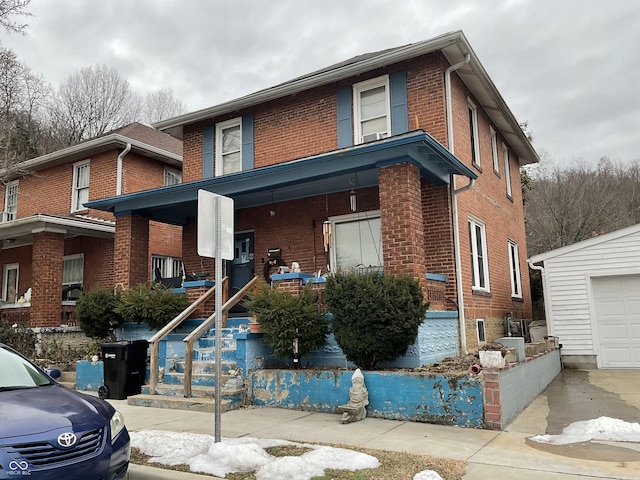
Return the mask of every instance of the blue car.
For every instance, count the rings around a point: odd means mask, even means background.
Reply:
[[[96,397],[81,394],[59,384],[41,369],[19,353],[5,345],[0,344],[0,479],[11,479],[20,478],[56,480],[111,480],[123,478],[127,475],[130,456],[130,440],[122,415],[106,402]]]

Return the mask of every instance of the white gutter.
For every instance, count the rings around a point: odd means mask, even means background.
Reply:
[[[128,142],[124,150],[118,155],[117,160],[117,168],[116,191],[116,195],[121,195],[122,191],[123,166],[123,161],[124,157],[128,154],[131,149],[131,144],[132,143]]]
[[[549,294],[546,272],[544,266],[535,265],[530,258],[527,260],[529,267],[533,270],[539,271],[541,274],[543,292],[543,296],[545,309],[545,315],[548,332],[548,335],[555,336],[553,322],[551,322],[551,301],[547,298],[548,292]]]
[[[467,350],[465,316],[464,309],[464,300],[461,269],[461,263],[459,223],[458,218],[457,195],[472,188],[476,180],[472,178],[467,185],[457,190],[455,188],[455,175],[451,175],[451,193],[453,225],[454,257],[456,277],[457,303],[458,308],[460,339],[462,352],[466,354]],[[445,94],[447,123],[448,149],[454,155],[454,140],[451,85],[451,73],[469,63],[471,59],[470,54],[466,54],[464,60],[447,68],[445,72]]]

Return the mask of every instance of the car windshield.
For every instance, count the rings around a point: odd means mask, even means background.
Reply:
[[[35,387],[49,385],[52,383],[48,377],[27,360],[6,348],[0,347],[0,382],[0,390]]]

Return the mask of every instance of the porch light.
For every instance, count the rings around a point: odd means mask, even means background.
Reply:
[[[356,195],[354,190],[351,190],[350,195],[350,207],[352,212],[354,212],[357,210]]]

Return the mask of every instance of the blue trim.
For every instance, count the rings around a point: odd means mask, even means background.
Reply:
[[[459,314],[458,311],[432,311],[428,310],[425,317],[428,319],[441,318],[459,318]]]
[[[183,282],[183,286],[184,288],[197,287],[205,286],[206,287],[211,287],[215,285],[215,282],[210,280],[198,280],[194,281],[185,281]]]
[[[237,209],[267,204],[274,201],[273,192],[277,191],[277,201],[282,201],[347,190],[349,180],[357,171],[361,187],[377,185],[378,179],[377,168],[383,165],[410,161],[420,168],[421,175],[439,185],[449,184],[451,175],[463,175],[469,178],[477,178],[477,174],[448,151],[430,135],[423,131],[414,131],[399,136],[337,150],[305,158],[226,175],[87,202],[85,206],[118,214],[123,211],[144,215],[150,219],[178,225],[185,225],[190,215],[194,215],[197,207],[197,191],[202,189],[233,198]]]
[[[337,111],[338,148],[345,148],[353,145],[352,120],[352,87],[346,87],[337,91],[336,95]]]
[[[446,282],[447,278],[446,275],[445,275],[426,273],[425,276],[426,279],[431,280],[443,282]]]
[[[253,114],[249,114],[242,117],[242,161],[242,170],[244,171],[254,169],[254,118]]]
[[[207,127],[203,129],[203,178],[210,178],[214,177],[214,165],[215,161],[214,156],[214,147],[215,127]]]
[[[294,279],[298,279],[307,280],[313,277],[315,275],[306,273],[296,272],[289,272],[291,273],[277,274],[272,274],[272,281],[290,280]]]
[[[407,82],[407,76],[406,71],[402,71],[390,75],[389,79],[390,83],[391,122],[391,134],[396,135],[408,132],[409,128],[408,119]]]

